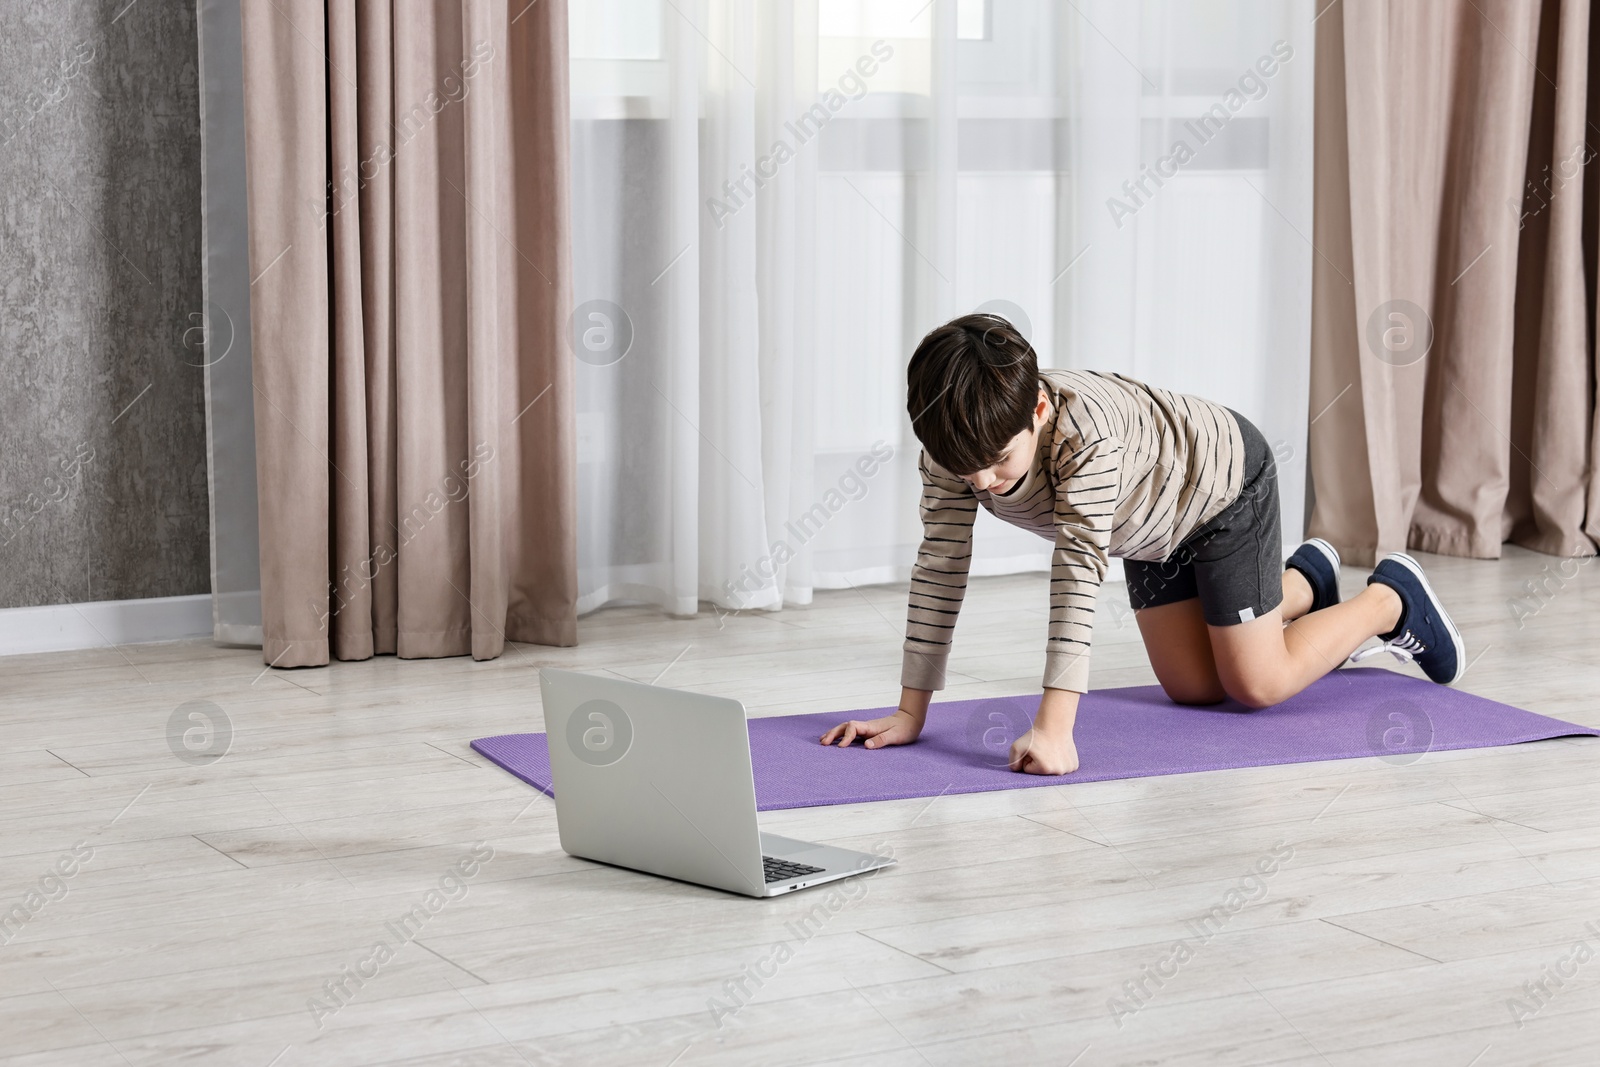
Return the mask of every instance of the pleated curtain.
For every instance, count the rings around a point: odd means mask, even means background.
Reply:
[[[1405,547],[1452,555],[1498,559],[1504,541],[1562,556],[1591,556],[1600,537],[1600,431],[1597,427],[1594,335],[1597,211],[1592,162],[1600,142],[1588,0],[1480,0],[1463,4],[1345,0],[1336,7],[1321,3],[1317,39],[1317,169],[1310,441],[1315,502],[1309,532],[1330,539],[1353,564]]]
[[[396,652],[400,657],[499,656],[508,641],[563,645],[576,643],[576,564],[572,356],[567,337],[570,285],[566,5],[562,0],[510,5],[483,0],[425,3],[342,0],[245,0],[242,8],[264,661],[284,668]]]

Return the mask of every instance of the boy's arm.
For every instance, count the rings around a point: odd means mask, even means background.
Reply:
[[[1064,448],[1058,461],[1055,515],[1056,534],[1051,569],[1049,627],[1044,685],[1047,690],[1065,690],[1081,693],[1088,690],[1089,656],[1097,594],[1108,570],[1112,523],[1120,488],[1122,443],[1108,436],[1082,445],[1071,451]]]
[[[893,714],[872,720],[853,720],[834,726],[821,737],[822,744],[846,747],[861,738],[868,749],[914,742],[922,731],[933,691],[944,688],[951,637],[965,590],[971,555],[972,528],[978,504],[975,496],[966,483],[934,465],[923,451],[918,464],[923,485],[920,508],[925,533],[912,573],[902,671],[902,696]]]
[[[1032,728],[1012,744],[1010,755],[1010,769],[1027,773],[1046,775],[1070,774],[1078,768],[1079,763],[1073,732],[1080,694],[1074,691],[1046,688]]]
[[[1108,568],[1112,524],[1120,491],[1122,442],[1106,437],[1063,450],[1057,465],[1056,534],[1052,558],[1050,623],[1043,696],[1032,728],[1012,745],[1010,769],[1044,776],[1073,773],[1080,765],[1073,734],[1080,695],[1086,691],[1095,602]]]
[[[928,692],[943,689],[952,635],[966,588],[972,550],[972,528],[978,506],[977,499],[966,483],[937,467],[923,451],[919,463],[923,488],[920,509],[925,534],[912,571],[901,685],[906,689]]]

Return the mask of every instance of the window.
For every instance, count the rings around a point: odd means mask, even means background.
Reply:
[[[957,9],[957,38],[963,40],[989,40],[991,36],[991,0],[958,0]]]
[[[582,0],[569,6],[569,36],[571,57],[575,59],[616,60],[656,60],[662,58],[662,5],[660,0]]]
[[[931,33],[933,14],[932,0],[819,0],[819,33],[824,36],[863,37],[928,37]],[[956,0],[957,33],[961,40],[986,40],[989,35],[991,0]]]

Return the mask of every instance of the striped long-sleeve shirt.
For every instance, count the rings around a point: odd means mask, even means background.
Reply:
[[[1036,454],[1028,474],[1004,495],[980,491],[921,455],[923,539],[912,574],[902,685],[922,690],[942,690],[953,631],[965,591],[972,552],[972,527],[979,504],[1001,519],[1053,541],[1045,687],[1086,692],[1095,602],[1112,557],[1164,561],[1183,539],[1238,498],[1243,483],[1244,445],[1238,424],[1221,404],[1143,384],[1118,374],[1078,370],[1041,370],[1040,383],[1048,392],[1053,409],[1040,430]]]

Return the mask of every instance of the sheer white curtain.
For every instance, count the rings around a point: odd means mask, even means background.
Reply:
[[[1044,365],[1111,370],[1223,402],[1255,420],[1279,453],[1286,542],[1302,531],[1311,260],[1312,3],[1308,0],[591,0],[572,6],[576,311],[572,330],[579,371],[581,609],[635,600],[690,614],[700,602],[765,609],[809,601],[813,589],[904,579],[918,540],[916,446],[904,410],[904,364],[919,337],[938,322],[981,307],[1007,314],[1030,335]],[[981,516],[974,573],[1047,568],[1049,544]]]

